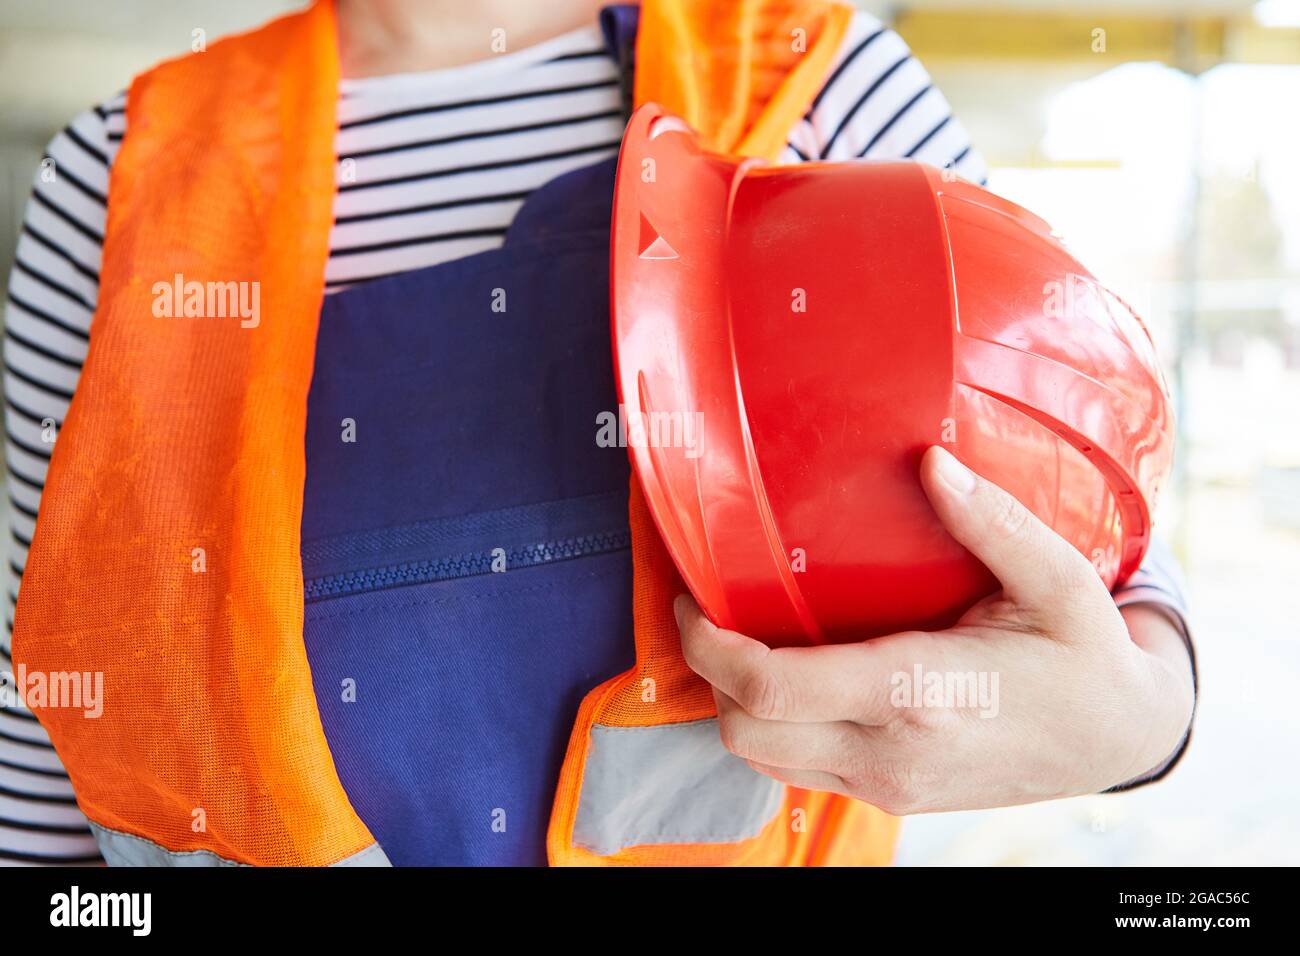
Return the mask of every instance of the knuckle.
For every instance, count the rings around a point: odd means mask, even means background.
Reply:
[[[1100,580],[1090,565],[1082,555],[1075,552],[1080,559],[1076,562],[1067,555],[1058,560],[1045,562],[1042,574],[1054,593],[1074,599],[1086,595],[1093,590]]]
[[[836,774],[853,788],[854,792],[859,792],[866,788],[866,783],[871,777],[875,759],[865,746],[857,746],[850,750],[843,750],[826,761],[826,766],[820,769]]]
[[[738,757],[763,763],[764,752],[753,723],[740,715],[733,714],[718,720],[718,733],[722,738],[724,748]]]
[[[1079,593],[1086,593],[1090,592],[1110,596],[1101,576],[1092,562],[1073,546],[1063,549],[1055,570],[1055,578],[1062,590]]]
[[[765,720],[782,720],[789,714],[791,703],[789,689],[785,682],[770,670],[759,668],[750,671],[739,682],[736,700],[750,715]]]
[[[744,721],[733,715],[727,715],[719,718],[719,734],[724,748],[737,756],[748,759],[756,759],[752,736],[744,725]]]
[[[947,708],[932,706],[903,707],[896,711],[894,718],[886,723],[884,729],[893,741],[900,744],[909,744],[943,734],[950,725],[953,716]]]
[[[990,519],[990,531],[1001,540],[1006,541],[1014,540],[1023,536],[1029,526],[1030,514],[1027,508],[1012,495],[1001,492],[997,497]]]
[[[921,806],[919,790],[915,775],[909,766],[896,763],[886,763],[875,766],[863,781],[863,789],[870,802],[887,813],[896,816],[903,816],[916,811]]]
[[[1059,554],[1044,559],[1040,565],[1040,581],[1055,598],[1048,616],[1039,622],[1045,630],[1052,632],[1062,630],[1075,635],[1092,629],[1099,615],[1103,615],[1115,605],[1103,581],[1088,560],[1072,546],[1067,546]]]

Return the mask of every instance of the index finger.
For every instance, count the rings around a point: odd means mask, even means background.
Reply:
[[[890,698],[894,653],[872,643],[770,648],[758,641],[712,624],[689,595],[680,595],[673,606],[679,623],[684,659],[694,671],[756,718],[792,722],[824,722],[845,720],[867,725],[884,725],[894,711]]]

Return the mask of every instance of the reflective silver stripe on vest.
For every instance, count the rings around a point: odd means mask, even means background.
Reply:
[[[573,835],[573,844],[605,857],[630,846],[681,843],[731,843],[757,836],[780,810],[784,797],[784,784],[756,772],[722,746],[716,718],[650,727],[618,727],[596,724],[592,727]]]
[[[106,863],[110,866],[230,867],[246,865],[219,856],[209,851],[171,851],[148,839],[106,828],[92,822],[90,826]],[[384,867],[392,865],[378,844],[372,844],[362,850],[331,865],[336,866],[369,866]]]

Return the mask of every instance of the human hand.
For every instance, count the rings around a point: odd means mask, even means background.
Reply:
[[[855,644],[776,649],[711,624],[687,594],[675,604],[686,662],[714,687],[723,744],[757,770],[796,787],[844,793],[898,815],[1020,804],[1105,790],[1149,772],[1170,757],[1189,725],[1194,700],[1188,651],[1172,622],[1149,607],[1120,610],[1089,561],[1009,494],[976,475],[941,448],[933,447],[924,456],[920,478],[944,527],[995,574],[1003,588],[968,611],[952,629],[939,632],[903,632]]]

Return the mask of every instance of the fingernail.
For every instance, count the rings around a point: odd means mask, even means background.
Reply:
[[[975,475],[950,453],[944,449],[940,448],[936,465],[940,478],[956,492],[962,495],[969,495],[976,488],[976,480]]]

